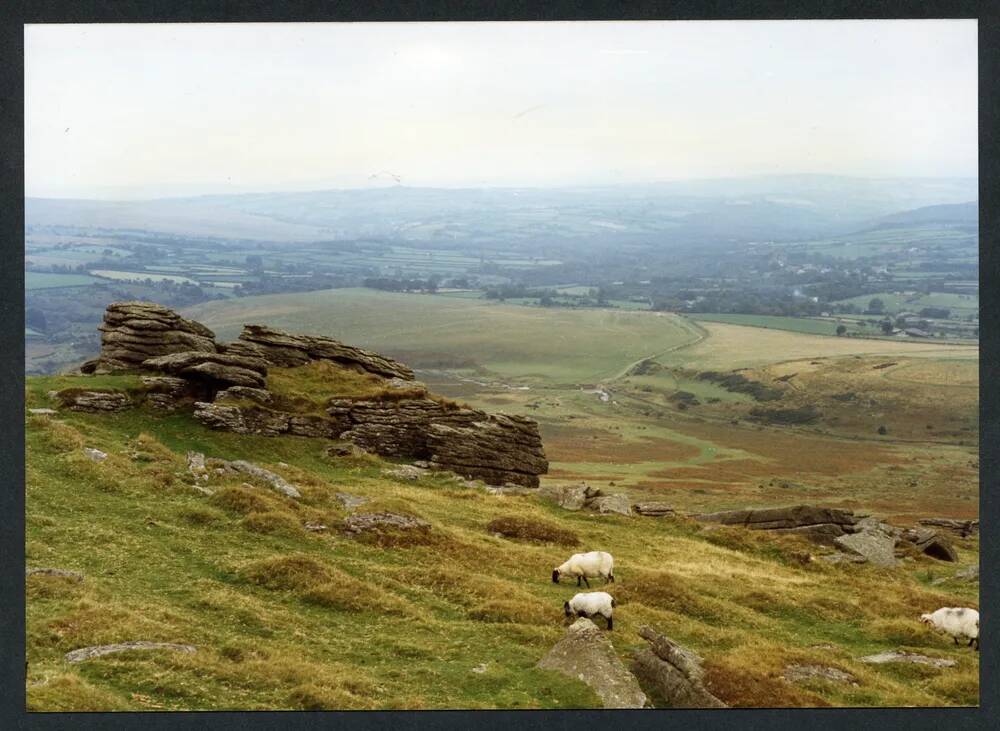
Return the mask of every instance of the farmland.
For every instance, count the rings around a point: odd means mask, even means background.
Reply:
[[[418,376],[441,393],[481,407],[528,414],[540,422],[554,480],[611,482],[635,495],[665,499],[692,510],[818,499],[847,506],[877,506],[901,516],[932,514],[976,515],[978,489],[973,461],[978,435],[977,347],[935,343],[835,337],[713,322],[693,322],[672,314],[599,310],[547,310],[438,296],[379,293],[363,290],[333,290],[301,295],[276,295],[194,306],[185,313],[211,326],[223,339],[237,336],[244,322],[268,323],[291,331],[321,333],[402,358],[418,369]],[[749,412],[766,404],[698,377],[705,370],[728,372],[741,367],[750,379],[780,391],[786,409],[815,403],[823,414],[818,422],[796,427],[755,424]],[[690,393],[697,401],[681,409],[678,393]],[[774,478],[800,486],[791,490],[770,484]],[[907,485],[918,475],[923,489],[915,493]],[[876,433],[881,425],[889,425],[886,437]]]

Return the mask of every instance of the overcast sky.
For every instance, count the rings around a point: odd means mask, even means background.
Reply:
[[[36,25],[25,28],[26,195],[105,198],[362,186],[398,177],[404,185],[564,185],[809,172],[869,176],[975,176],[977,172],[977,57],[975,20],[936,21],[618,22],[371,24]]]

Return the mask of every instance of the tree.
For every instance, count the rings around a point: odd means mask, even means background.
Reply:
[[[839,336],[843,336],[847,331],[847,329],[845,325],[841,324],[837,326],[836,330],[836,334]]]
[[[883,334],[887,335],[891,335],[893,330],[893,324],[887,320],[880,323]]]
[[[868,304],[868,312],[875,314],[883,314],[885,305],[883,301],[879,298],[872,298]]]

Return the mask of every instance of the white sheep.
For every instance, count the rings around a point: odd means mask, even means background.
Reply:
[[[564,603],[564,610],[567,617],[573,616],[590,618],[597,615],[604,616],[609,631],[613,630],[613,609],[616,605],[614,598],[606,592],[595,591],[575,594],[572,599]]]
[[[577,587],[581,585],[581,579],[590,588],[588,578],[604,577],[605,583],[614,582],[614,560],[610,553],[600,551],[593,551],[586,553],[573,555],[565,562],[553,570],[552,577],[553,583],[559,583],[562,574],[577,578]]]
[[[969,608],[950,608],[946,607],[939,609],[932,613],[921,614],[921,622],[931,626],[952,636],[957,645],[960,638],[969,638],[968,646],[975,644],[975,650],[979,650],[979,612]]]

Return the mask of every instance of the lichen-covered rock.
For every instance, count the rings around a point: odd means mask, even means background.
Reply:
[[[536,422],[524,417],[488,414],[477,410],[457,407],[428,398],[415,398],[388,401],[339,399],[332,400],[327,411],[331,417],[349,425],[340,437],[372,452],[386,456],[426,460],[432,468],[454,472],[467,478],[478,479],[493,485],[512,484],[537,488],[539,474],[546,472],[548,467]]]
[[[124,410],[131,407],[133,403],[129,395],[121,391],[113,390],[83,390],[75,389],[65,389],[56,393],[55,397],[59,400],[62,406],[74,411],[87,412],[114,412]]]
[[[246,408],[206,402],[195,402],[193,415],[198,421],[210,428],[242,434],[254,434],[271,436],[288,433],[290,414],[257,408]]]
[[[667,503],[661,502],[644,502],[632,504],[632,508],[634,512],[642,516],[659,517],[671,516],[676,514],[675,509]]]
[[[793,664],[785,667],[783,677],[790,682],[797,683],[809,682],[816,679],[827,680],[834,682],[857,685],[856,678],[850,673],[833,667],[811,664]]]
[[[187,351],[213,352],[217,350],[212,331],[200,323],[185,319],[169,308],[154,303],[133,301],[111,303],[106,309],[100,330],[102,334],[101,355],[83,372],[106,373],[121,371],[143,370],[142,362],[150,358],[171,353]]]
[[[600,698],[605,708],[644,708],[647,700],[637,680],[626,668],[618,658],[607,632],[603,632],[588,618],[579,618],[569,627],[561,640],[537,663],[537,667],[558,672],[588,684]]]
[[[275,473],[243,460],[227,462],[228,467],[239,472],[246,474],[263,482],[271,488],[289,497],[300,499],[301,495],[297,488],[289,483],[283,478]]]
[[[912,544],[914,549],[930,557],[943,561],[954,562],[958,561],[958,555],[956,550],[949,540],[942,534],[935,530],[927,528],[917,528],[902,531],[900,536],[901,540]]]
[[[220,389],[236,386],[264,388],[266,384],[267,363],[263,359],[220,353],[189,351],[183,351],[148,359],[142,362],[143,368],[172,374],[189,380],[206,382]]]
[[[628,516],[632,514],[630,502],[629,498],[624,495],[614,494],[616,495],[603,495],[593,500],[588,506],[592,509],[602,514],[611,513],[616,513]]]
[[[861,657],[860,662],[868,664],[905,663],[928,665],[936,667],[952,667],[956,665],[956,661],[943,658],[935,658],[916,653],[907,652],[907,651],[898,650],[896,651],[888,651],[869,656]]]
[[[343,530],[349,534],[378,533],[388,531],[413,531],[424,533],[431,531],[431,524],[415,516],[383,511],[368,513],[356,513],[349,516],[343,521]]]
[[[895,567],[898,563],[894,555],[895,539],[889,536],[872,532],[863,532],[836,537],[835,541],[836,545],[848,552],[863,557],[872,565],[884,568]]]
[[[698,514],[691,517],[703,522],[710,522],[742,527],[755,530],[774,530],[778,532],[798,534],[808,538],[818,543],[831,544],[834,539],[854,531],[858,519],[852,511],[808,505],[762,509],[733,510],[707,514]]]
[[[723,708],[727,706],[706,689],[703,684],[702,659],[695,653],[648,626],[642,626],[638,634],[650,643],[649,647],[634,651],[632,657],[632,670],[639,678],[655,688],[659,696],[665,699],[671,708]]]
[[[232,386],[225,390],[218,392],[215,399],[216,402],[227,400],[248,400],[263,405],[267,405],[273,402],[273,395],[266,389],[241,386]]]
[[[414,380],[414,374],[408,366],[385,356],[348,345],[329,337],[293,334],[259,325],[245,325],[238,342],[225,345],[225,352],[259,356],[275,366],[288,367],[302,365],[311,360],[329,360],[351,366],[357,366],[368,372],[387,378],[398,378],[408,381]]]

